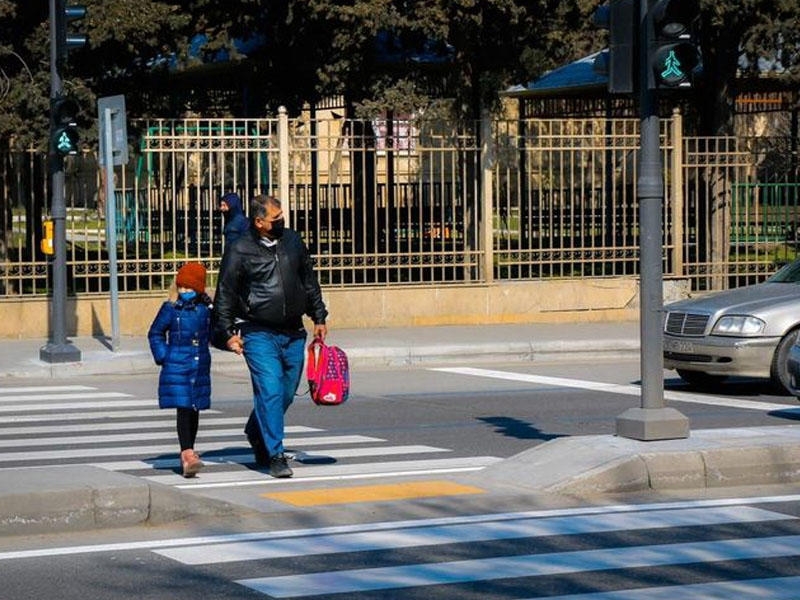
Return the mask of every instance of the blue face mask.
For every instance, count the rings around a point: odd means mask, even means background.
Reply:
[[[179,293],[179,297],[185,302],[187,302],[193,299],[197,296],[197,292],[193,290],[189,290],[191,291],[181,292]]]

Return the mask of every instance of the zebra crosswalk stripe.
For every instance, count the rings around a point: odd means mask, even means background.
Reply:
[[[56,547],[0,552],[0,561],[19,559],[73,555],[82,555],[131,550],[144,550],[155,551],[168,548],[199,548],[206,546],[221,548],[227,544],[266,541],[272,544],[283,540],[302,539],[309,545],[319,537],[370,532],[380,532],[387,538],[395,531],[418,528],[435,528],[443,526],[512,522],[530,519],[548,520],[554,518],[610,515],[635,513],[644,515],[664,511],[680,511],[698,509],[713,510],[724,507],[752,508],[756,505],[767,505],[800,502],[800,493],[752,497],[715,498],[699,500],[681,500],[643,503],[601,504],[561,508],[543,508],[526,511],[477,514],[394,521],[383,521],[286,530],[274,529],[259,531],[111,543]],[[797,518],[787,514],[775,513],[782,519],[794,522]],[[749,538],[752,543],[757,543],[760,538]],[[792,556],[800,552],[799,547]]]
[[[370,551],[483,541],[517,539],[561,535],[574,535],[636,529],[654,529],[675,527],[786,520],[785,515],[754,507],[716,507],[711,509],[696,508],[596,515],[560,516],[551,517],[400,528],[393,530],[390,535],[383,531],[373,531],[331,534],[315,536],[312,544],[305,538],[272,539],[223,544],[201,547],[183,547],[155,551],[159,554],[185,564],[192,565],[352,552]]]
[[[83,445],[105,443],[118,443],[161,440],[174,440],[176,436],[174,431],[166,432],[146,432],[140,431],[135,433],[79,436],[43,437],[32,439],[18,439],[0,440],[0,448],[12,448],[25,445],[48,446]],[[201,444],[204,440],[212,438],[237,436],[242,434],[242,427],[227,429],[204,429],[198,435],[198,443]]]
[[[305,466],[301,469],[297,469],[292,479],[265,479],[262,473],[256,471],[240,472],[212,472],[204,473],[202,478],[186,480],[175,474],[147,476],[148,480],[167,485],[174,485],[181,489],[196,489],[232,486],[250,484],[259,485],[280,484],[291,485],[321,478],[332,479],[349,479],[355,476],[362,477],[367,475],[376,476],[386,476],[425,473],[443,473],[448,471],[461,472],[483,468],[500,460],[499,458],[478,456],[441,459],[416,459],[408,461],[383,461],[372,463],[338,464],[318,466]]]
[[[774,578],[716,582],[712,583],[665,586],[627,590],[559,596],[557,600],[674,600],[679,597],[694,600],[744,600],[748,599],[771,600],[797,600],[800,586],[800,577],[772,577]],[[522,600],[536,600],[531,598]]]
[[[99,399],[130,398],[130,394],[115,392],[80,391],[82,392],[66,393],[26,394],[4,396],[0,396],[0,403],[17,406],[10,406],[11,409],[18,410],[25,407],[25,403],[34,402],[72,400]],[[117,406],[116,401],[112,405]]]
[[[8,387],[0,388],[0,400],[7,394],[24,394],[46,392],[87,391],[95,390],[97,388],[81,385],[61,385],[57,386],[36,386],[14,387]]]
[[[421,445],[410,445],[406,446],[384,446],[361,448],[338,448],[326,449],[323,456],[312,456],[310,460],[326,459],[359,458],[376,456],[408,455],[413,454],[451,452],[448,449]],[[180,458],[169,458],[157,459],[150,461],[122,461],[93,463],[93,465],[110,470],[120,471],[148,469],[158,469],[177,468],[180,464]],[[217,465],[241,463],[254,460],[252,451],[246,453],[215,456],[202,455],[202,461],[208,465]]]
[[[34,450],[0,453],[0,463],[7,462],[32,462],[48,460],[50,461],[62,459],[91,458],[101,456],[122,456],[175,454],[176,446],[174,442],[170,444],[143,446],[125,446],[60,450]],[[339,436],[286,438],[286,443],[301,445],[309,447],[339,444],[351,444],[386,441],[381,439],[365,436],[350,435],[352,436]],[[203,452],[235,449],[244,445],[240,442],[221,441],[219,442],[205,442],[202,447]],[[241,431],[237,429],[237,434],[241,437]]]
[[[103,420],[140,419],[151,418],[155,419],[162,418],[169,418],[173,426],[175,418],[172,413],[154,407],[149,409],[131,410],[117,410],[110,411],[106,408],[78,413],[60,413],[57,418],[59,422],[86,420],[94,418],[99,418]],[[49,414],[29,415],[18,415],[0,416],[0,424],[40,423],[53,421],[53,415]],[[219,414],[218,410],[214,409],[204,410],[204,416]]]
[[[56,425],[21,427],[10,427],[0,428],[0,436],[19,435],[41,435],[53,433],[73,433],[107,431],[140,430],[168,429],[174,432],[176,427],[174,411],[164,411],[157,413],[149,413],[145,416],[162,417],[145,421],[122,423],[95,423],[67,425],[60,423]],[[242,433],[244,427],[242,417],[216,417],[208,418],[208,412],[204,411],[199,434],[201,437],[211,430],[207,428],[229,425],[238,426],[237,432]],[[286,426],[286,433],[309,433],[321,431],[317,428],[298,426],[290,427]],[[52,421],[52,416],[43,416],[42,420]]]
[[[190,481],[178,475],[179,462],[175,445],[174,414],[158,410],[156,399],[140,399],[120,392],[102,391],[86,386],[30,386],[0,389],[0,466],[35,465],[42,462],[77,461],[110,470],[129,471],[149,480],[182,488],[210,488],[269,484],[274,482],[259,471],[237,468],[238,463],[252,463],[253,454],[243,435],[243,419],[223,417],[203,418],[197,440],[197,449],[210,468],[203,471],[202,477]],[[290,454],[296,449],[297,471],[294,481],[316,481],[366,478],[380,476],[395,477],[407,474],[437,474],[476,471],[501,459],[494,457],[427,458],[423,456],[452,452],[446,448],[423,445],[388,445],[386,439],[361,435],[321,435],[322,429],[290,425],[284,444]],[[142,419],[136,422],[118,421],[125,418]],[[52,422],[54,412],[59,414],[57,425]],[[357,460],[380,457],[380,462]],[[404,456],[414,460],[386,460]]]
[[[55,413],[67,410],[76,410],[99,409],[102,413],[111,409],[124,408],[135,408],[158,407],[158,400],[116,400],[110,403],[106,400],[104,401],[62,402],[49,402],[38,404],[0,405],[0,413],[25,412],[48,412]]]
[[[757,544],[753,539],[740,539],[610,548],[568,552],[496,557],[492,558],[334,571],[282,576],[241,579],[236,582],[253,590],[278,598],[291,598],[325,594],[348,593],[496,580],[514,578],[575,573],[590,571],[680,565],[692,563],[796,556],[800,551],[800,535],[758,538]]]

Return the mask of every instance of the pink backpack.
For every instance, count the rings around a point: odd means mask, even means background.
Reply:
[[[318,405],[338,405],[347,400],[349,393],[349,369],[347,356],[343,350],[336,346],[327,346],[320,338],[316,338],[308,345],[307,354],[306,372],[312,401]]]

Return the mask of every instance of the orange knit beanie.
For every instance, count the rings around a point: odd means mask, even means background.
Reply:
[[[188,263],[181,267],[178,271],[176,279],[176,286],[181,287],[189,288],[200,294],[205,293],[206,270],[202,264],[194,262]]]

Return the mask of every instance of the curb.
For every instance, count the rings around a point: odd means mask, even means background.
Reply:
[[[503,488],[581,496],[604,494],[692,489],[710,489],[730,487],[800,483],[800,425],[766,427],[696,430],[686,439],[654,441],[640,441],[610,435],[570,437],[552,440],[507,459],[480,476],[481,480]]]
[[[25,535],[126,527],[148,524],[160,524],[202,517],[240,516],[253,511],[223,501],[184,493],[167,486],[147,481],[141,478],[88,465],[67,465],[52,467],[24,467],[3,470],[3,489],[0,493],[0,536]]]

